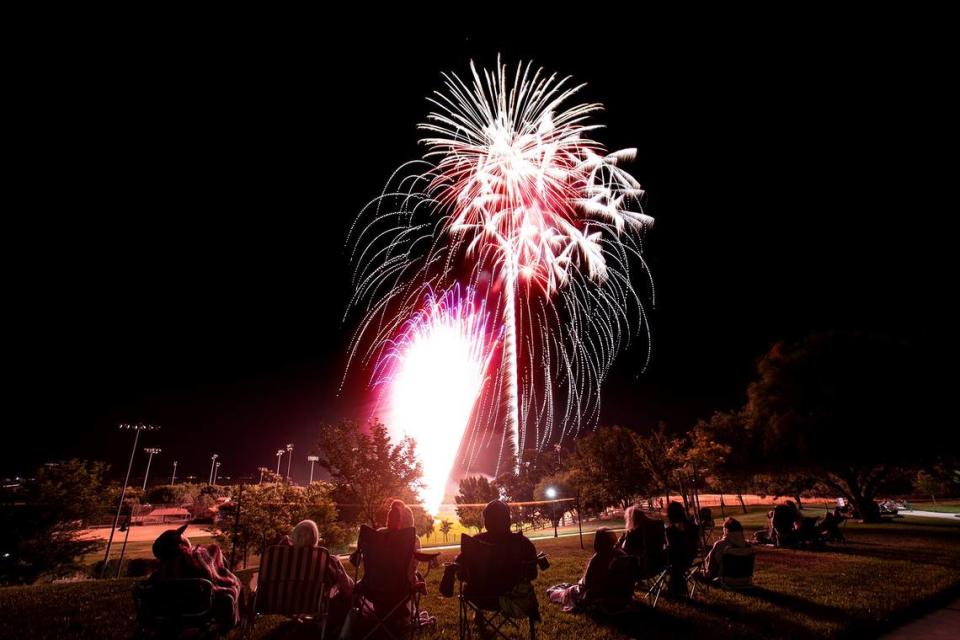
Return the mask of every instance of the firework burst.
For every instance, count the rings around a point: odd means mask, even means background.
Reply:
[[[487,369],[496,344],[491,332],[490,317],[483,302],[469,289],[462,293],[458,285],[439,295],[429,290],[423,295],[421,307],[401,327],[398,337],[386,345],[374,368],[373,386],[381,392],[382,413],[391,432],[401,437],[410,436],[417,442],[418,457],[422,465],[424,486],[420,496],[428,513],[437,514],[458,447],[484,383]]]
[[[472,428],[460,454],[469,466],[498,433],[503,434],[497,466],[527,448],[540,448],[595,424],[599,411],[599,390],[615,356],[637,330],[647,327],[643,303],[632,282],[632,270],[644,271],[653,296],[652,282],[641,252],[642,232],[653,223],[639,205],[643,192],[638,182],[620,166],[635,156],[634,148],[610,153],[590,135],[600,127],[589,118],[603,107],[595,102],[563,106],[584,86],[525,64],[510,72],[499,61],[495,71],[478,71],[472,63],[469,82],[454,74],[444,74],[444,88],[428,98],[435,108],[420,127],[426,151],[423,160],[404,164],[391,178],[381,196],[368,205],[351,230],[355,293],[351,306],[362,310],[364,317],[354,337],[350,358],[372,363],[418,306],[420,290],[425,284],[442,291],[459,281],[482,294],[503,335],[499,361],[501,376],[481,390]]]

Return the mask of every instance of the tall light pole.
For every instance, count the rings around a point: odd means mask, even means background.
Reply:
[[[550,486],[545,491],[545,495],[548,499],[552,500],[556,499],[558,494],[556,488]],[[558,520],[553,517],[555,532],[555,538],[558,537]],[[555,515],[555,511],[552,510],[558,508],[555,502],[551,511],[551,515]]]
[[[276,475],[279,476],[280,469],[281,459],[285,452],[285,450],[283,449],[278,449],[276,453],[277,459],[277,464]]]
[[[159,448],[144,448],[144,452],[148,454],[148,462],[145,474],[142,490],[146,491],[150,467],[151,466],[152,458],[155,454],[159,454],[162,450]]]
[[[120,430],[135,430],[135,438],[132,449],[125,478],[118,503],[118,508],[107,543],[104,558],[104,562],[101,577],[105,576],[114,536],[120,517],[125,497],[126,490],[129,480],[140,433],[149,430],[157,430],[161,427],[139,424],[136,425],[126,424],[119,425]]]
[[[221,462],[217,461],[215,464],[213,478],[213,482],[212,484],[216,485],[217,479],[218,479],[219,469],[221,465]]]
[[[213,480],[214,472],[216,461],[219,456],[216,453],[211,456],[211,465],[208,482],[208,485],[213,485]]]
[[[286,450],[288,453],[288,464],[286,477],[288,484],[290,480],[290,474],[292,458],[293,444],[291,443],[286,445]]]
[[[310,462],[310,470],[309,483],[307,484],[312,484],[313,480],[314,472],[314,467],[315,463],[319,460],[319,457],[315,455],[311,455],[307,457],[308,462]]]
[[[178,465],[178,461],[174,460],[173,463],[173,471],[171,479],[171,485],[175,484],[177,465]]]
[[[264,473],[268,470],[266,467],[259,467],[260,476],[259,483],[260,484],[264,483],[263,482]]]

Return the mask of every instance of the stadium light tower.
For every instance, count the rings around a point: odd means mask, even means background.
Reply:
[[[216,453],[211,456],[211,466],[208,480],[208,484],[211,485],[213,484],[214,473],[216,461],[219,456]]]
[[[174,460],[173,463],[173,470],[171,480],[171,485],[175,484],[177,465],[178,465],[178,461]]]
[[[219,473],[219,469],[221,465],[221,461],[217,461],[215,464],[213,478],[213,482],[212,484],[216,485]]]
[[[105,576],[114,536],[120,517],[131,472],[135,454],[141,431],[148,431],[159,430],[160,427],[156,426],[139,424],[135,425],[127,424],[121,424],[118,428],[122,431],[128,431],[133,430],[135,433],[135,437],[129,460],[128,467],[118,503],[118,507],[105,550],[104,561],[101,577]]]
[[[155,454],[159,454],[162,450],[159,448],[144,448],[144,452],[148,454],[148,462],[145,474],[142,490],[146,491],[148,479],[152,458]]]
[[[288,484],[290,480],[291,463],[292,459],[293,444],[291,443],[286,445],[286,450],[288,453],[288,464],[286,477]]]
[[[278,449],[276,453],[277,459],[277,465],[276,474],[279,476],[280,469],[281,459],[285,452],[285,450],[283,449]]]
[[[313,480],[314,472],[314,467],[315,463],[319,460],[319,457],[315,455],[311,455],[307,457],[308,462],[310,462],[310,470],[309,483],[307,484],[312,484]]]

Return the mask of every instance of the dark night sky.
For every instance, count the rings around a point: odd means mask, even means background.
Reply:
[[[349,326],[340,325],[349,285],[343,246],[346,227],[398,164],[418,154],[416,124],[428,111],[424,96],[439,84],[440,71],[465,71],[471,57],[484,64],[527,59],[591,83],[584,96],[607,104],[601,140],[611,149],[636,146],[640,157],[630,168],[647,190],[646,210],[657,219],[647,244],[658,293],[652,366],[642,373],[642,350],[622,353],[604,394],[604,419],[647,429],[663,418],[677,427],[741,400],[755,360],[772,342],[827,328],[877,329],[916,339],[932,338],[930,305],[946,293],[929,275],[936,271],[935,222],[947,212],[931,193],[947,171],[934,169],[948,93],[945,44],[917,22],[894,16],[769,19],[768,29],[730,15],[698,21],[623,20],[611,35],[541,31],[541,38],[496,36],[483,29],[378,30],[345,24],[318,33],[247,29],[45,31],[21,41],[6,83],[8,157],[16,158],[5,209],[4,264],[8,380],[0,474],[26,473],[39,462],[77,455],[124,466],[129,436],[115,433],[117,422],[151,421],[164,430],[143,443],[164,447],[157,469],[179,458],[182,472],[204,474],[210,452],[220,453],[226,476],[271,465],[276,447],[294,441],[302,461],[319,421],[356,413],[360,395],[337,396]]]

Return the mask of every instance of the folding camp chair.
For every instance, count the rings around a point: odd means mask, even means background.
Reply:
[[[428,562],[428,569],[439,554],[415,552],[416,530],[412,527],[396,530],[377,530],[362,524],[359,534],[356,553],[351,556],[351,562],[355,563],[357,580],[354,590],[354,598],[352,616],[354,621],[368,621],[374,623],[361,638],[365,640],[382,631],[386,636],[395,640],[418,633],[424,625],[420,619],[419,600],[425,589],[425,584],[418,574],[417,584],[410,584],[409,568],[413,561]],[[363,576],[359,578],[362,564]]]
[[[204,579],[176,579],[161,581],[145,581],[137,585],[134,591],[134,596],[138,625],[138,636],[143,637],[157,637],[166,638],[177,637],[187,632],[194,632],[202,638],[218,638],[226,632],[216,621],[213,599],[213,583]]]
[[[698,584],[695,575],[703,569],[704,556],[699,526],[692,526],[687,529],[686,542],[689,565],[684,572],[683,577],[689,597],[694,597]],[[653,579],[646,596],[651,605],[655,608],[659,598],[670,577],[672,567],[668,560],[666,550],[663,551],[663,566]]]
[[[289,545],[269,546],[261,560],[257,580],[257,588],[252,597],[250,606],[243,619],[242,628],[244,632],[254,625],[258,616],[271,614],[301,619],[312,618],[319,624],[321,639],[325,637],[329,606],[330,586],[327,580],[327,574],[330,555],[327,549],[320,547],[296,547]]]
[[[716,524],[712,514],[712,510],[708,507],[704,507],[699,510],[697,521],[701,532],[702,543],[704,547],[712,543],[712,538],[715,530]]]
[[[459,612],[459,640],[466,640],[473,637],[474,626],[482,637],[497,637],[503,640],[510,640],[505,631],[513,630],[521,635],[524,631],[521,620],[526,620],[529,640],[536,640],[536,624],[540,619],[536,595],[530,582],[535,576],[538,561],[546,557],[541,553],[537,561],[517,563],[500,549],[463,533],[461,537],[461,552],[457,567]],[[512,584],[505,592],[495,585]],[[519,532],[509,535],[522,536]]]
[[[755,565],[755,554],[753,548],[749,547],[728,547],[720,557],[720,568],[719,575],[714,584],[722,587],[736,590],[749,588],[753,586],[753,577]]]
[[[593,613],[605,616],[615,616],[632,613],[636,610],[638,603],[634,598],[635,587],[641,575],[640,559],[634,556],[624,555],[613,559],[609,568],[609,582],[607,590],[602,596],[599,604],[594,607]]]

